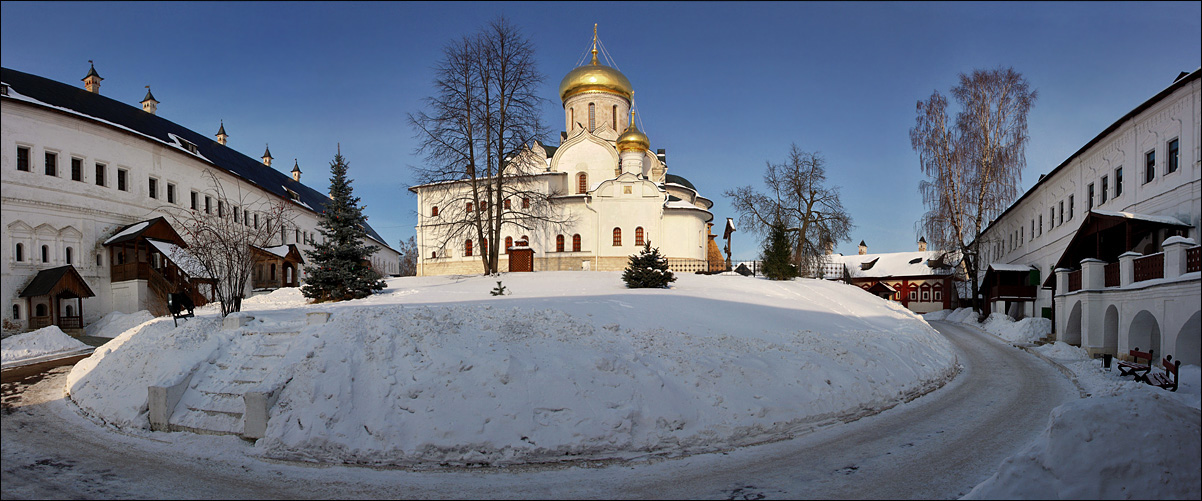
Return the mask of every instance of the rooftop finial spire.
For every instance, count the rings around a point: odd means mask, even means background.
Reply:
[[[592,56],[591,65],[599,65],[598,57],[597,56],[598,52],[597,47],[598,42],[597,29],[597,22],[594,25],[594,33],[593,46],[591,52],[592,52]]]

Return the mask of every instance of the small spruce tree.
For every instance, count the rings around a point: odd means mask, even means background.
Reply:
[[[798,267],[791,262],[792,246],[783,221],[778,221],[771,225],[768,237],[765,242],[762,258],[764,275],[771,280],[788,280],[798,276]]]
[[[366,297],[375,291],[381,290],[386,286],[377,272],[371,268],[369,258],[379,247],[367,244],[365,227],[367,218],[362,212],[358,197],[352,195],[351,181],[347,176],[348,165],[339,151],[331,164],[330,193],[331,200],[327,203],[320,220],[318,231],[325,237],[323,242],[314,243],[313,250],[305,250],[308,259],[306,284],[301,288],[304,296],[319,301],[339,301]]]
[[[647,241],[639,254],[630,256],[628,265],[622,277],[628,288],[667,288],[671,282],[676,281],[675,277],[668,267],[667,259],[660,255],[658,248],[651,248],[651,242]]]

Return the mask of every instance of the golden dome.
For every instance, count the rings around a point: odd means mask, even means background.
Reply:
[[[650,146],[649,138],[637,128],[634,122],[632,112],[632,118],[629,126],[624,133],[617,138],[617,147],[619,152],[632,151],[641,151],[648,150]]]
[[[560,83],[559,90],[561,100],[565,101],[570,97],[582,93],[592,91],[606,92],[618,95],[629,101],[631,99],[633,90],[630,82],[621,72],[611,67],[599,64],[595,53],[591,63],[574,69],[567,74]]]

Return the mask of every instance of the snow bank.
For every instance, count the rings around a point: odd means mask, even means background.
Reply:
[[[155,319],[155,318],[148,310],[141,310],[131,314],[128,314],[117,311],[112,312],[106,315],[99,320],[87,326],[84,333],[88,336],[108,338],[114,338],[128,330]]]
[[[933,320],[936,321],[941,321],[945,320],[952,311],[945,309],[927,313],[922,315],[923,318],[929,321]]]
[[[127,332],[71,372],[70,397],[89,413],[115,425],[146,428],[146,386],[178,379],[201,363],[220,365],[236,339],[241,351],[265,336],[253,330],[297,330],[285,361],[272,371],[272,380],[284,385],[257,450],[268,457],[368,464],[494,464],[695,453],[785,438],[824,424],[880,410],[943,384],[953,373],[954,352],[947,341],[912,312],[845,284],[815,280],[778,282],[742,277],[680,275],[673,289],[625,289],[618,272],[547,272],[502,275],[511,296],[490,297],[496,277],[408,277],[389,280],[387,290],[360,301],[309,305],[295,288],[249,298],[242,306],[256,318],[250,330],[220,331],[217,316],[203,314],[174,330],[169,319]],[[305,325],[305,312],[330,311],[329,324]]]
[[[57,354],[62,354],[89,349],[89,346],[66,334],[56,326],[52,325],[27,333],[14,335],[0,340],[0,363],[6,367],[17,365],[41,357]]]
[[[1030,317],[1015,321],[1000,313],[993,313],[986,320],[982,326],[986,331],[996,335],[1011,343],[1032,343],[1051,333],[1052,324],[1051,319]]]
[[[972,490],[965,499],[1200,499],[1202,492],[1202,412],[1173,402],[1163,396],[1163,390],[1144,385],[1142,389],[1114,396],[1083,399],[1053,409],[1047,430],[1034,442],[1020,453],[1005,460],[996,474]]]
[[[1049,358],[1069,361],[1084,360],[1089,360],[1088,351],[1082,348],[1073,346],[1061,341],[1057,341],[1051,344],[1046,344],[1032,349]]]

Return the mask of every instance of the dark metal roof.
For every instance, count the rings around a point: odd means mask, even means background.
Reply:
[[[130,130],[149,136],[169,145],[177,144],[168,134],[173,134],[196,145],[199,154],[216,167],[258,186],[268,192],[287,200],[291,200],[287,190],[297,193],[297,201],[303,204],[300,208],[320,215],[330,201],[326,195],[294,180],[288,175],[266,166],[259,160],[248,157],[210,138],[158,116],[99,94],[42,77],[6,68],[0,68],[0,79],[14,91],[52,106],[60,107],[97,119],[99,123],[108,122]],[[387,247],[386,240],[367,224],[366,229],[370,237]],[[180,150],[187,156],[186,150]]]
[[[62,292],[69,292],[76,297],[94,297],[93,293],[84,280],[71,264],[59,267],[40,271],[18,296],[23,298],[53,295],[57,295]]]
[[[681,185],[689,188],[695,191],[697,191],[696,187],[690,182],[686,179],[680,176],[672,174],[665,174],[665,183],[669,183]]]
[[[188,247],[187,243],[180,236],[164,217],[160,216],[152,219],[138,222],[121,227],[112,234],[121,236],[109,239],[104,242],[103,246],[110,246],[134,240],[143,237],[149,237],[154,238],[172,243],[181,247]],[[122,235],[121,234],[131,227],[145,223],[144,227],[137,231]]]

